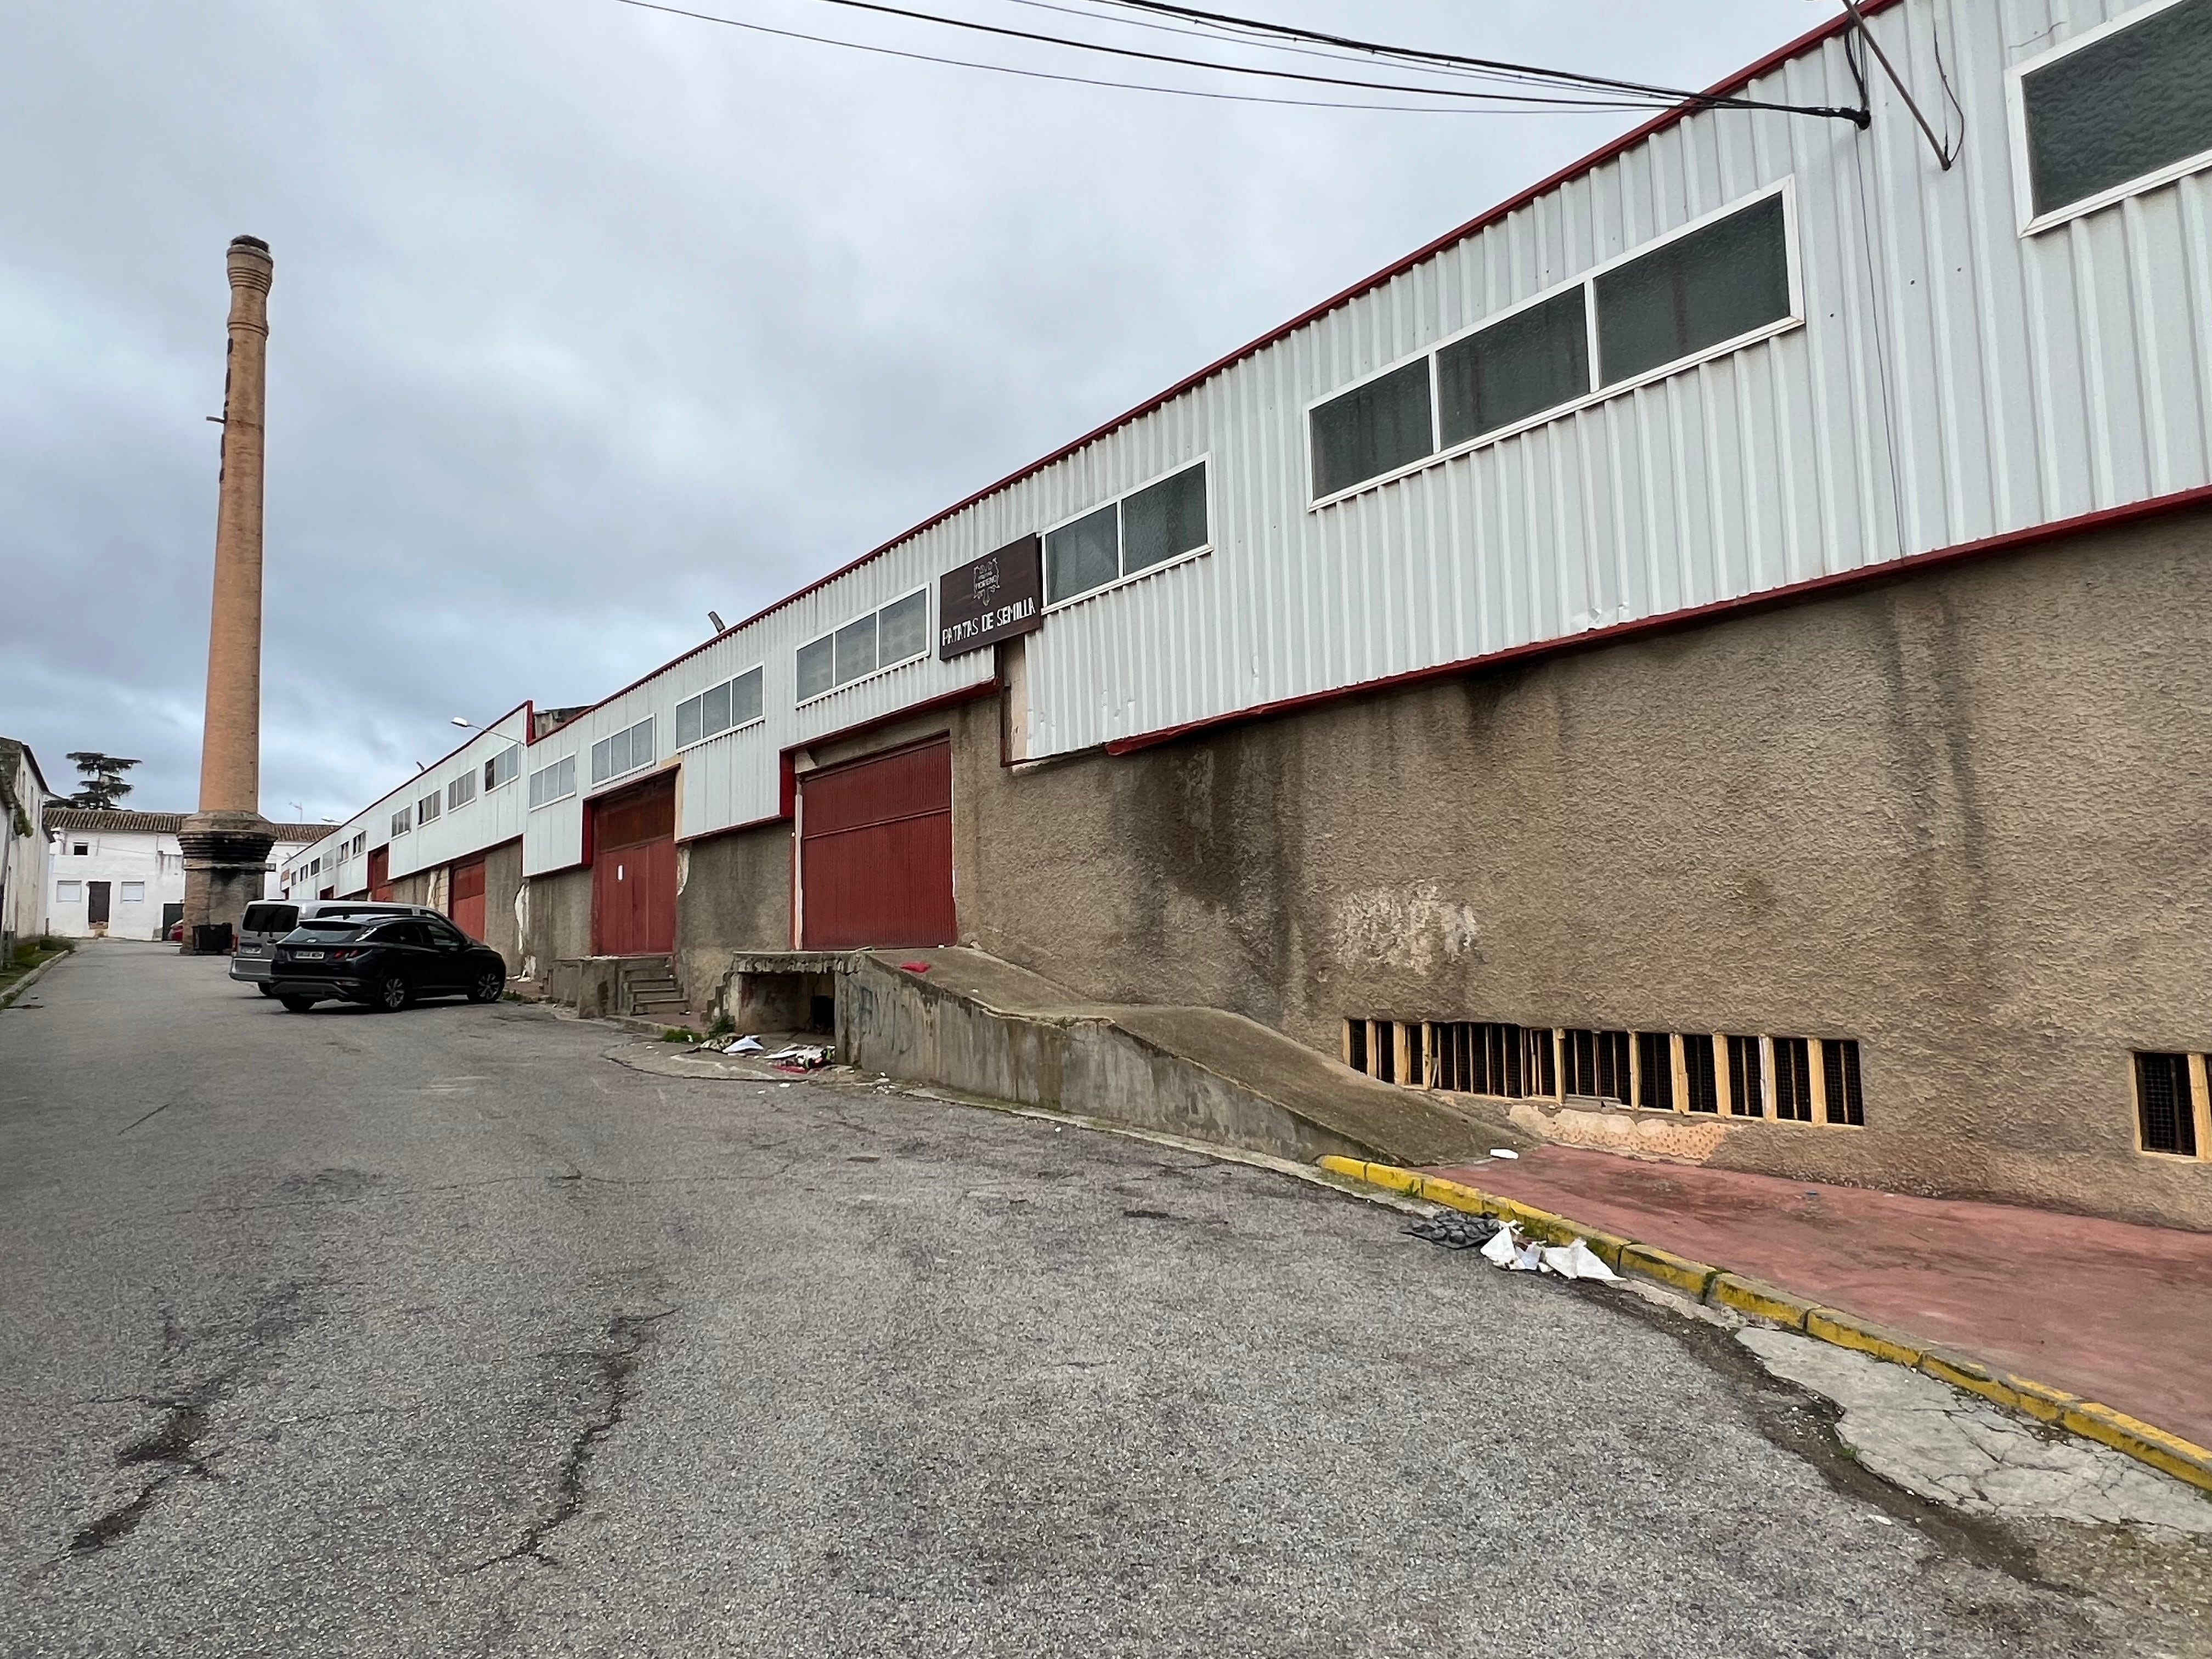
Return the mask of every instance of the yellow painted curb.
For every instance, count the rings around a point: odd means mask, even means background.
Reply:
[[[1904,1367],[2109,1447],[2212,1494],[2212,1451],[2095,1401],[2086,1401],[2053,1387],[1994,1369],[1972,1358],[1797,1297],[1785,1290],[1574,1223],[1565,1217],[1455,1182],[1394,1166],[1328,1154],[1318,1160],[1320,1166],[1340,1176],[1467,1212],[1510,1221],[1527,1234],[1559,1243],[1578,1236],[1615,1271],[1649,1278],[1692,1296]]]

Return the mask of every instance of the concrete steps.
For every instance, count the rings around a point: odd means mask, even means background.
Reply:
[[[1213,1008],[1089,1005],[1044,978],[976,951],[950,948],[849,955],[840,966],[836,1058],[863,1069],[969,1094],[1065,1110],[1308,1161],[1328,1152],[1413,1166],[1482,1157],[1492,1146],[1526,1146],[1528,1139],[1504,1123],[1455,1109],[1427,1093],[1376,1082],[1249,1018]],[[899,965],[927,962],[921,974]]]
[[[663,1014],[680,1016],[689,1012],[687,999],[673,972],[671,958],[664,956],[623,959],[620,973],[621,1006],[634,1017],[649,1018]]]

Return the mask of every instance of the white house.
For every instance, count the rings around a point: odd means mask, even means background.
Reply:
[[[64,936],[161,939],[183,913],[185,870],[176,833],[186,815],[52,806],[45,812],[45,827],[51,842],[47,930]],[[329,832],[327,824],[278,824],[264,895],[275,897],[278,889],[275,872],[295,852]]]
[[[0,958],[11,952],[17,939],[46,932],[48,844],[41,830],[43,816],[56,796],[47,786],[29,745],[12,738],[0,738]]]

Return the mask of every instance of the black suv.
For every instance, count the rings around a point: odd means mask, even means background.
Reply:
[[[496,1002],[504,992],[505,962],[497,951],[472,940],[441,917],[428,915],[392,919],[334,916],[308,920],[277,943],[270,974],[273,993],[289,1012],[307,1012],[318,1000],[351,1000],[386,1012],[397,1011],[425,996],[464,995],[474,1002]]]

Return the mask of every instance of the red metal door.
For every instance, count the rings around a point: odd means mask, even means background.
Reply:
[[[472,939],[483,942],[486,908],[486,873],[484,859],[480,856],[450,866],[448,913],[453,922]]]
[[[599,955],[666,954],[674,949],[676,876],[673,778],[667,778],[593,803],[592,951]]]
[[[953,889],[950,744],[942,739],[809,774],[800,782],[802,946],[810,950],[952,944],[957,937]]]
[[[374,848],[368,854],[368,885],[371,900],[380,902],[391,902],[392,891],[389,872],[389,846]]]

